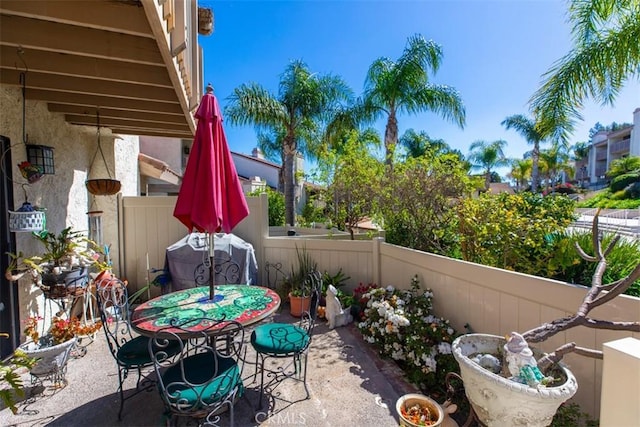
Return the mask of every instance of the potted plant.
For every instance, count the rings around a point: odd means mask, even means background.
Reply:
[[[66,319],[54,317],[48,330],[42,337],[39,332],[39,324],[44,320],[40,317],[29,317],[26,321],[24,334],[30,339],[18,347],[28,357],[36,358],[37,362],[30,370],[31,375],[38,378],[45,377],[51,378],[56,382],[63,380],[67,362],[72,349],[76,342],[76,337],[93,334],[102,327],[102,323],[99,321],[90,325],[83,325],[77,317]]]
[[[85,287],[88,281],[88,267],[96,262],[94,255],[95,244],[78,231],[74,231],[71,227],[67,227],[57,234],[47,231],[31,233],[44,246],[44,252],[27,258],[20,251],[17,255],[9,253],[12,260],[4,275],[12,280],[16,280],[26,273],[31,273],[34,283],[42,289],[46,296],[53,298],[65,296],[79,287]]]
[[[292,265],[291,269],[291,273],[285,280],[285,285],[290,289],[288,294],[290,305],[290,311],[292,316],[299,317],[306,311],[310,310],[311,296],[311,283],[308,276],[313,272],[317,270],[317,263],[312,259],[311,255],[307,252],[305,247],[299,249],[296,245],[297,263],[297,268]]]
[[[480,422],[487,426],[506,426],[527,425],[532,427],[550,425],[559,406],[574,395],[577,390],[577,382],[570,370],[560,363],[563,356],[571,351],[587,357],[602,358],[602,351],[578,347],[574,342],[564,344],[551,353],[544,355],[529,348],[528,343],[539,343],[563,331],[578,326],[605,329],[636,331],[640,329],[640,322],[623,322],[602,320],[588,317],[591,310],[612,300],[631,286],[640,276],[640,263],[635,267],[627,277],[612,283],[604,284],[602,279],[607,266],[606,257],[621,238],[616,235],[606,248],[602,248],[598,225],[598,211],[593,220],[592,230],[594,255],[590,256],[577,244],[576,249],[583,259],[597,263],[591,286],[576,313],[541,325],[522,334],[514,333],[508,338],[485,334],[469,334],[458,337],[452,344],[453,354],[459,364],[466,394]]]

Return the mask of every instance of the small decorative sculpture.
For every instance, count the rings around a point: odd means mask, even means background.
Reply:
[[[350,313],[344,311],[337,296],[337,289],[332,285],[328,286],[326,298],[326,317],[328,321],[330,329],[346,325],[352,322],[353,318]]]
[[[512,376],[511,379],[515,381],[528,384],[530,386],[535,386],[545,383],[545,378],[540,371],[532,352],[523,336],[516,332],[512,332],[504,346],[505,359],[508,365],[508,370]]]

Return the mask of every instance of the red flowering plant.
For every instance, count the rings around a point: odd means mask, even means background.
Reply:
[[[379,288],[377,284],[373,283],[363,284],[361,281],[358,286],[354,289],[353,293],[354,301],[354,305],[358,311],[356,320],[362,320],[365,308],[370,297],[369,291]]]
[[[50,328],[45,336],[40,337],[38,330],[38,324],[42,317],[30,317],[26,320],[24,332],[33,342],[38,344],[43,347],[60,344],[69,340],[76,336],[89,335],[94,333],[102,327],[102,323],[99,321],[90,325],[83,324],[77,316],[70,319],[64,319],[57,317],[53,317]]]

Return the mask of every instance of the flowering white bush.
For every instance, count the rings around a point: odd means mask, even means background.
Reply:
[[[444,389],[444,379],[447,372],[458,371],[458,366],[451,353],[451,343],[456,336],[456,332],[450,325],[449,321],[432,315],[432,302],[433,294],[430,289],[420,289],[418,277],[413,277],[410,290],[398,290],[391,286],[385,288],[373,288],[362,295],[362,301],[366,301],[362,321],[357,324],[366,341],[376,346],[382,356],[392,358],[402,367],[409,379],[425,390]]]

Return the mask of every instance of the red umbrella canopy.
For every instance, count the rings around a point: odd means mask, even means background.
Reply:
[[[222,116],[219,105],[211,87],[207,86],[207,92],[203,97],[195,116],[198,121],[193,145],[189,156],[173,215],[178,219],[191,231],[214,233],[221,231],[228,233],[243,219],[250,213],[248,208],[231,154],[228,147],[222,124]]]

